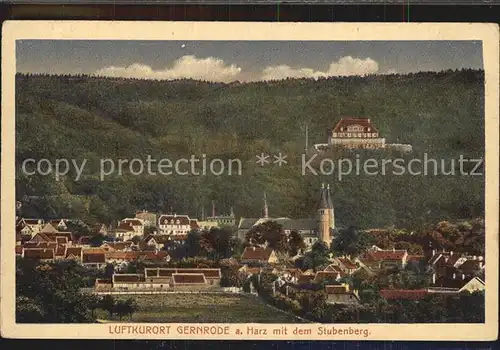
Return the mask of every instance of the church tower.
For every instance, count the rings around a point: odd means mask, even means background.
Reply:
[[[328,247],[330,244],[330,215],[328,199],[328,190],[326,189],[324,184],[322,184],[320,198],[320,202],[318,210],[318,228],[319,240],[323,241]]]
[[[328,183],[327,188],[327,198],[329,214],[329,220],[330,230],[333,230],[335,227],[335,221],[334,208],[333,201],[331,195],[330,189],[330,185]]]

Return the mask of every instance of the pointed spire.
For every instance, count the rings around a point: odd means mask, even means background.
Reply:
[[[236,216],[234,214],[234,209],[232,205],[230,208],[230,216],[232,217]]]
[[[264,218],[268,218],[268,207],[266,194],[264,191],[264,201],[263,216]]]
[[[328,207],[329,209],[333,209],[334,208],[330,190],[330,184],[328,184],[327,187],[327,199]]]
[[[325,209],[329,208],[328,203],[328,193],[324,183],[323,182],[321,187],[320,202],[320,209]]]

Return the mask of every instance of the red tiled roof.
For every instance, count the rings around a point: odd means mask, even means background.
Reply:
[[[341,132],[341,128],[344,127],[344,128],[353,125],[359,125],[363,127],[364,128],[363,132],[378,132],[378,130],[371,124],[371,120],[366,118],[361,118],[345,117],[340,120],[333,129],[333,132]],[[342,131],[345,132],[346,130]],[[367,129],[370,128],[370,130]]]
[[[251,260],[268,261],[273,251],[274,250],[270,248],[254,247],[246,247],[241,257],[241,260]]]
[[[298,276],[298,284],[308,284],[313,280],[315,276],[313,275],[303,275],[305,274]]]
[[[349,259],[347,258],[338,258],[339,261],[348,269],[356,269],[359,267]]]
[[[336,272],[324,271],[318,271],[314,279],[314,282],[319,283],[325,280],[334,280],[338,278],[340,274],[341,273]]]
[[[373,251],[368,253],[368,258],[376,261],[389,260],[402,260],[406,252],[405,250],[381,250],[379,251]]]
[[[94,253],[88,254],[85,252],[84,251],[82,258],[82,262],[85,263],[104,263],[106,262],[106,258],[104,253]]]
[[[113,282],[116,283],[135,283],[144,282],[144,278],[141,275],[137,274],[114,274],[113,277]]]
[[[423,298],[428,295],[428,291],[424,289],[413,290],[395,289],[385,289],[380,291],[380,295],[384,298],[390,300],[419,300]]]
[[[31,259],[54,259],[54,249],[42,248],[27,248],[29,249],[24,249],[24,258]]]
[[[408,255],[407,260],[408,262],[412,261],[415,262],[422,261],[425,257],[422,255]]]
[[[66,257],[69,257],[71,255],[78,257],[81,257],[82,249],[81,247],[67,247],[66,250]]]
[[[173,279],[173,283],[176,284],[206,284],[206,280],[204,274],[197,274],[179,273],[175,273],[172,275]]]
[[[117,231],[125,231],[127,232],[134,231],[132,224],[124,222],[121,222],[119,226],[114,230]]]
[[[170,241],[170,235],[148,235],[144,240],[146,243],[154,239],[154,241],[158,244],[164,244]]]
[[[134,243],[130,241],[126,241],[124,242],[105,242],[100,246],[104,248],[109,247],[115,250],[123,250],[130,247],[130,246]]]
[[[105,253],[106,257],[106,259],[111,260],[115,259],[118,260],[122,260],[131,261],[135,260],[139,258],[139,252],[134,251],[128,252],[119,251],[116,251],[112,252],[107,252]]]
[[[159,219],[159,224],[162,225],[169,225],[171,224],[171,220],[173,220],[173,224],[176,225],[190,225],[190,220],[188,216],[186,215],[161,215]],[[177,224],[177,220],[179,220],[179,223]]]

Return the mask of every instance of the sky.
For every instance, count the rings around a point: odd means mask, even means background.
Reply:
[[[189,78],[223,82],[272,80],[298,77],[316,78],[334,76],[401,73],[467,68],[483,69],[482,45],[480,41],[279,41],[129,41],[107,40],[19,40],[16,47],[17,71],[21,73],[84,74],[118,77],[128,77],[148,79],[169,79]]]

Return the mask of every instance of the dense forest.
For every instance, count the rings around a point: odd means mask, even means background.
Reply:
[[[305,125],[309,132],[309,144],[326,142],[327,132],[341,117],[369,117],[388,143],[406,143],[414,145],[412,154],[401,154],[395,151],[329,151],[319,157],[361,159],[423,158],[424,153],[433,158],[444,159],[449,170],[451,160],[483,158],[484,152],[484,72],[475,70],[427,72],[404,75],[378,75],[363,77],[341,77],[322,79],[289,79],[281,81],[225,84],[190,80],[160,81],[106,78],[84,76],[16,75],[16,197],[22,204],[20,215],[27,217],[77,217],[89,222],[112,222],[132,214],[138,209],[160,212],[174,211],[200,217],[203,206],[208,213],[213,200],[219,212],[229,212],[232,205],[236,216],[256,217],[261,214],[263,191],[267,194],[270,215],[305,218],[315,215],[320,184],[325,181],[331,185],[337,225],[364,228],[393,226],[412,229],[430,222],[471,218],[484,215],[484,176],[442,175],[385,175],[352,174],[339,180],[336,175],[302,175],[300,158],[305,146]],[[100,159],[152,159],[201,157],[205,153],[208,159],[242,159],[243,175],[201,176],[113,174],[101,181],[99,177]],[[77,182],[74,170],[58,182],[53,175],[26,175],[21,170],[21,164],[26,158],[55,160],[63,158],[81,163],[86,158],[85,172]],[[287,155],[289,163],[281,168],[275,165],[263,167],[255,163],[255,156],[262,152],[272,155],[281,152]]]

